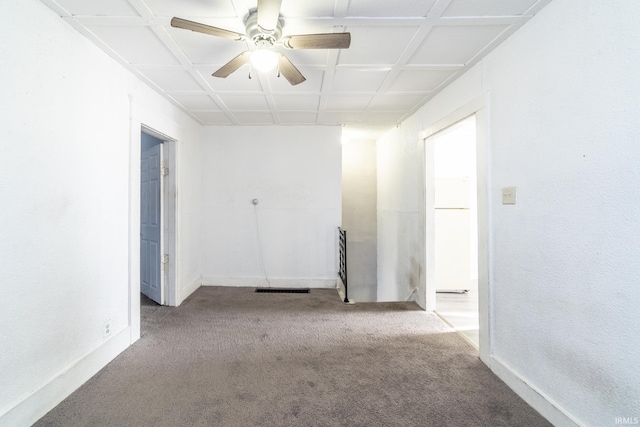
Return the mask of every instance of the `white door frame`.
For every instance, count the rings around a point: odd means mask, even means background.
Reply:
[[[142,278],[145,275],[141,274],[141,292],[158,303],[164,305],[166,304],[166,293],[165,284],[167,281],[167,266],[163,263],[166,244],[166,231],[167,215],[166,202],[167,198],[165,194],[166,180],[163,174],[163,170],[166,164],[165,153],[165,143],[162,138],[159,138],[154,131],[147,129],[143,124],[142,129],[142,134],[154,137],[159,141],[158,147],[159,155],[157,172],[157,177],[159,186],[157,190],[158,194],[158,205],[154,207],[154,212],[156,207],[159,220],[159,242],[160,249],[155,256],[155,260],[147,259],[150,266],[142,265],[142,249],[141,252],[141,269],[149,267],[154,270],[159,268],[158,277],[159,283],[158,283],[160,295],[150,295],[154,292],[150,289],[145,292],[145,284]],[[144,196],[141,194],[141,210],[146,204],[150,209],[149,200],[144,200]],[[144,232],[144,228],[141,222],[141,246]],[[146,253],[148,259],[152,255],[148,249]],[[149,281],[154,274],[149,273]],[[144,218],[148,221],[150,218]]]
[[[166,168],[170,172],[166,175],[161,174],[160,196],[161,222],[161,254],[168,255],[168,264],[161,263],[161,273],[162,305],[175,305],[175,284],[175,262],[171,262],[175,259],[175,204],[176,200],[175,195],[175,173],[171,175],[170,171],[175,168],[175,145],[172,139],[142,124],[140,131],[155,137],[163,141],[161,147],[161,171]]]
[[[491,246],[489,228],[489,177],[488,118],[487,114],[488,94],[478,97],[425,128],[420,134],[424,149],[423,176],[422,183],[424,202],[420,204],[419,216],[425,227],[421,237],[422,245],[425,249],[425,266],[426,274],[421,277],[421,287],[426,290],[423,295],[418,295],[425,300],[418,302],[429,311],[434,311],[436,299],[436,288],[433,271],[435,261],[434,246],[434,217],[426,212],[432,212],[434,208],[435,187],[432,179],[427,179],[430,174],[433,179],[434,168],[433,162],[434,150],[433,144],[426,143],[428,138],[470,116],[476,114],[476,163],[477,185],[478,245],[478,286],[479,308],[479,347],[480,357],[487,365],[492,352],[491,331],[492,313],[490,276],[491,272],[490,254]]]
[[[130,160],[129,171],[129,324],[131,332],[130,342],[133,343],[140,338],[140,198],[140,187],[141,135],[143,131],[164,141],[162,145],[162,157],[169,169],[169,174],[163,178],[162,201],[162,239],[163,253],[169,255],[169,262],[163,273],[164,301],[166,305],[177,305],[177,202],[176,198],[177,180],[176,166],[177,162],[177,140],[170,135],[178,135],[178,126],[171,121],[152,113],[147,109],[130,98],[131,106],[129,156]]]

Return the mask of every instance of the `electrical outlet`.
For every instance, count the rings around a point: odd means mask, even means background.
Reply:
[[[110,336],[112,331],[111,326],[111,319],[109,319],[105,321],[103,329],[103,338],[106,338]]]

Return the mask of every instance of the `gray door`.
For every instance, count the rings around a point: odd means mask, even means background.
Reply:
[[[161,166],[162,140],[142,132],[141,137],[141,239],[140,243],[141,255],[141,292],[159,304],[163,304],[162,273],[162,258],[161,229],[162,225],[161,216]]]

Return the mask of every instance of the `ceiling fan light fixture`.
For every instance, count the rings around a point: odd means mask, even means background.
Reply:
[[[258,49],[253,51],[250,59],[252,66],[259,70],[259,71],[266,72],[273,70],[277,66],[278,62],[278,57],[276,53],[269,49]]]
[[[256,69],[261,72],[266,72],[278,68],[278,77],[283,76],[293,86],[300,84],[306,80],[304,76],[284,54],[273,50],[276,42],[289,49],[344,49],[349,48],[351,40],[350,33],[330,33],[289,35],[283,38],[282,31],[284,23],[280,16],[281,0],[257,0],[258,7],[250,10],[244,21],[245,23],[246,35],[204,24],[175,17],[171,20],[171,26],[218,37],[241,41],[249,39],[255,44],[255,49],[245,50],[212,74],[213,77],[225,78],[248,62]],[[249,79],[253,71],[249,70]]]

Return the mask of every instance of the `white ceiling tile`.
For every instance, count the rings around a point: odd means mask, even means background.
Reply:
[[[355,123],[360,121],[364,114],[363,112],[350,112],[344,111],[342,112],[323,112],[321,115],[323,124],[336,124],[351,123]]]
[[[535,4],[539,0],[453,0],[442,15],[447,17],[468,16],[505,16],[522,15]]]
[[[214,101],[207,95],[193,94],[174,93],[169,95],[186,108],[190,110],[210,110],[215,111],[220,109]]]
[[[404,111],[411,110],[422,102],[424,95],[393,95],[383,94],[375,97],[371,104],[371,111],[383,111],[387,112],[396,111]]]
[[[434,27],[420,47],[409,61],[410,64],[465,64],[508,27],[504,25],[496,25],[484,26],[476,25],[470,26],[444,26]]]
[[[244,20],[251,8],[255,9],[258,0],[45,0],[41,0],[133,73],[143,75],[158,91],[204,124],[234,124],[357,123],[368,126],[392,125],[429,99],[458,75],[466,71],[477,58],[511,33],[507,25],[483,25],[483,17],[502,16],[530,18],[529,14],[539,11],[549,0],[404,0],[392,2],[385,0],[315,0],[311,2],[282,0],[283,35],[310,34],[349,31],[352,37],[351,48],[338,50],[320,49],[287,50],[277,42],[273,49],[284,53],[307,79],[294,87],[283,77],[277,78],[277,71],[249,76],[250,67],[247,63],[226,78],[215,78],[210,75],[242,52],[256,48],[251,41],[238,42],[169,26],[173,16],[240,33],[246,33]],[[451,19],[451,17],[476,17],[480,19]]]
[[[369,95],[347,95],[331,94],[328,98],[326,109],[330,111],[344,111],[357,110],[364,111],[373,97]]]
[[[315,0],[311,2],[305,1],[286,0],[282,2],[281,15],[286,18],[289,17],[332,17],[334,13],[335,0]]]
[[[392,123],[396,123],[407,113],[403,112],[367,112],[361,120],[361,122],[378,123],[386,123],[384,122]]]
[[[353,69],[337,69],[334,75],[331,90],[334,91],[357,92],[376,92],[388,74],[388,71],[383,71],[371,70],[361,71]]]
[[[239,42],[181,29],[173,28],[169,28],[168,32],[178,46],[185,54],[193,64],[217,64],[221,65],[229,61],[242,52],[248,50],[247,42]]]
[[[400,72],[387,91],[396,92],[401,92],[424,91],[428,92],[434,90],[447,79],[455,73],[455,71],[418,71],[406,70]]]
[[[187,71],[178,69],[155,68],[151,69],[141,69],[142,73],[150,80],[161,88],[164,92],[183,91],[203,91],[203,89],[193,78]]]
[[[286,111],[278,112],[278,116],[281,124],[313,124],[317,123],[317,112],[308,112]]]
[[[350,27],[346,29],[351,33],[351,44],[349,49],[340,50],[339,64],[385,65],[391,65],[396,64],[405,47],[411,40],[419,27],[408,26],[410,27]]]
[[[282,48],[273,49],[282,53],[297,67],[308,65],[319,65],[324,66],[326,65],[328,50],[324,49],[298,49],[294,50]]]
[[[434,4],[436,0],[411,0],[393,1],[349,0],[348,16],[367,17],[425,17]]]
[[[324,75],[324,70],[314,69],[312,68],[298,67],[299,70],[307,80],[297,85],[293,86],[282,76],[278,77],[271,74],[268,77],[268,82],[272,92],[280,94],[301,93],[317,93],[321,92]]]
[[[229,1],[193,0],[186,1],[164,0],[144,0],[147,5],[151,8],[156,16],[201,17],[236,17],[236,13],[233,7],[233,3]]]
[[[241,111],[262,111],[269,110],[268,104],[264,95],[227,94],[221,94],[219,96],[222,101],[230,110]]]
[[[202,124],[209,125],[225,125],[233,123],[225,113],[221,111],[195,111],[192,113]]]
[[[59,5],[65,9],[72,15],[77,15],[81,16],[85,15],[90,16],[140,16],[131,5],[125,0],[111,0],[107,1],[101,0],[55,0]]]
[[[156,37],[152,30],[147,27],[124,27],[102,26],[93,26],[89,28],[94,34],[118,53],[128,64],[152,65],[177,65],[178,61],[166,48],[162,42]]]
[[[234,115],[240,124],[258,125],[265,124],[274,124],[274,120],[272,114],[268,112],[237,112],[239,113],[234,113]]]
[[[249,79],[249,65],[244,65],[234,72],[225,78],[221,78],[212,76],[213,73],[224,64],[219,65],[211,66],[201,66],[197,67],[198,72],[202,75],[204,79],[211,88],[217,91],[224,92],[243,92],[247,91],[254,92],[262,92],[262,87],[258,78]]]
[[[306,110],[310,110],[314,111],[318,109],[320,96],[316,95],[275,95],[274,98],[276,106],[279,110],[290,110],[295,111]]]

